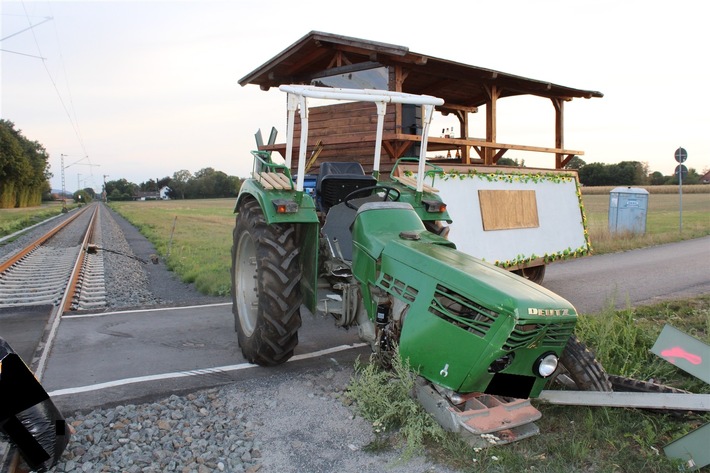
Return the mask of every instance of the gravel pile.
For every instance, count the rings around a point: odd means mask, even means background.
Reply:
[[[285,375],[170,397],[141,405],[124,405],[68,416],[67,420],[76,431],[61,460],[52,471],[59,472],[151,472],[208,473],[212,472],[259,473],[418,473],[428,472],[454,473],[448,469],[431,463],[420,457],[402,463],[395,450],[375,454],[365,450],[374,439],[371,425],[356,415],[344,393],[352,373],[351,369],[335,364],[326,371],[291,377]]]
[[[74,438],[63,457],[63,461],[54,468],[58,472],[110,472],[114,471],[131,472],[196,471],[200,473],[219,471],[237,472],[256,471],[260,468],[259,460],[261,456],[259,443],[254,440],[253,422],[246,420],[237,399],[215,389],[180,397],[175,395],[149,404],[117,406],[112,409],[94,411],[86,415],[77,415],[70,419],[70,424],[76,431]]]
[[[62,412],[75,432],[60,461],[52,470],[58,472],[197,473],[220,472],[247,473],[367,473],[384,472],[399,473],[452,471],[419,458],[401,464],[396,451],[375,454],[364,450],[374,439],[372,426],[357,415],[344,394],[352,374],[352,367],[340,365],[331,358],[325,370],[295,371],[180,395],[174,395],[142,404],[119,405],[86,412]],[[138,306],[224,302],[229,299],[205,297],[179,281],[161,264],[145,264],[139,260],[149,261],[155,250],[132,226],[112,212],[103,212],[101,219],[101,247],[111,251],[103,251],[108,305],[113,310]]]
[[[147,305],[155,305],[167,302],[155,296],[151,290],[145,266],[149,264],[148,260],[135,255],[111,212],[106,211],[101,214],[101,247],[103,251],[105,284],[107,292],[107,301],[109,309],[117,309]]]

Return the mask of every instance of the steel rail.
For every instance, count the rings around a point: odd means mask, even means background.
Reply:
[[[64,291],[60,303],[51,311],[47,325],[49,332],[45,329],[47,335],[46,340],[41,350],[41,354],[34,370],[36,378],[41,382],[46,365],[47,360],[60,322],[62,314],[70,310],[72,301],[75,296],[78,280],[82,270],[85,254],[94,232],[94,226],[99,210],[99,206],[95,206],[80,248],[76,259],[73,264],[73,268],[67,285]]]
[[[32,362],[29,367],[34,373],[37,380],[41,382],[60,322],[63,314],[71,309],[71,304],[76,292],[79,278],[84,264],[87,249],[92,240],[100,206],[95,205],[89,222],[81,244],[80,250],[74,262],[69,280],[65,287],[60,303],[54,306],[50,313],[49,318],[34,354]],[[61,223],[42,236],[31,243],[0,266],[0,273],[15,265],[23,258],[47,241],[90,208],[87,206],[70,218]],[[11,444],[4,462],[8,473],[28,473],[20,459],[20,453],[14,445]]]
[[[13,255],[6,261],[0,264],[0,273],[4,272],[38,247],[43,244],[85,212],[89,208],[86,207],[81,209],[37,239],[32,242],[17,253]]]

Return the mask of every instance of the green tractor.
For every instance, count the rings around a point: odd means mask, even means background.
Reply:
[[[385,91],[323,88],[310,86],[284,85],[279,88],[289,95],[286,164],[274,164],[269,153],[255,150],[252,176],[243,183],[235,208],[237,214],[232,247],[232,293],[235,328],[243,355],[250,362],[265,366],[282,364],[292,356],[297,345],[302,309],[333,317],[338,327],[357,327],[359,336],[385,365],[397,352],[421,375],[415,395],[446,429],[472,435],[495,434],[501,443],[516,440],[538,432],[533,423],[541,415],[529,402],[553,379],[581,389],[611,390],[607,374],[573,334],[577,317],[576,309],[566,300],[539,285],[457,250],[445,236],[441,222],[452,222],[444,203],[423,181],[438,169],[426,163],[427,136],[434,107],[444,103],[440,98]],[[309,98],[371,102],[377,106],[378,124],[373,169],[367,175],[359,162],[323,162],[314,187],[305,188]],[[380,179],[379,160],[383,121],[386,105],[394,103],[412,104],[422,108],[423,125],[420,152],[416,177]],[[296,112],[300,113],[300,142],[296,176],[290,174]]]

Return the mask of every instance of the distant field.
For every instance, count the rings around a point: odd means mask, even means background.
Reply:
[[[662,185],[660,186],[632,186],[635,188],[642,188],[646,190],[651,194],[679,194],[679,185]],[[593,187],[582,187],[582,191],[583,195],[594,195],[603,194],[607,195],[615,188],[625,186],[595,186]],[[710,194],[710,184],[699,184],[695,185],[684,185],[682,190],[683,194],[698,194],[696,193]]]
[[[205,200],[126,202],[110,203],[113,207],[142,231],[156,246],[161,255],[167,254],[172,227],[175,222],[175,230],[167,264],[187,282],[194,282],[200,291],[213,295],[225,295],[229,293],[229,278],[230,256],[234,219],[233,208],[235,199],[212,199]],[[683,233],[679,232],[678,195],[668,194],[650,194],[647,221],[647,234],[642,236],[610,235],[608,231],[608,217],[609,193],[583,196],[591,241],[596,254],[619,251],[710,235],[710,193],[696,193],[683,196]]]
[[[626,235],[610,235],[608,229],[609,192],[603,194],[583,195],[583,201],[588,220],[588,226],[591,242],[595,253],[606,253],[631,249],[687,239],[696,238],[710,234],[710,193],[699,193],[683,194],[682,206],[682,233],[680,229],[680,196],[676,194],[653,193],[649,195],[646,228],[646,234],[638,236]]]
[[[141,231],[154,245],[168,267],[178,275],[185,282],[194,283],[197,289],[205,294],[221,296],[228,295],[230,290],[230,278],[229,274],[232,231],[235,221],[233,210],[235,199],[220,199],[118,202],[113,202],[109,205],[118,212]]]

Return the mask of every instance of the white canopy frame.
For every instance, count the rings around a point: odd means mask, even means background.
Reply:
[[[373,174],[379,177],[380,157],[386,107],[388,103],[394,103],[418,105],[422,107],[422,132],[417,179],[417,193],[423,192],[428,136],[435,106],[440,106],[444,104],[444,99],[427,95],[418,95],[384,90],[332,88],[302,85],[282,85],[278,88],[287,94],[288,115],[286,145],[286,166],[291,167],[293,150],[293,143],[295,124],[295,112],[300,109],[301,127],[296,190],[302,193],[304,186],[307,142],[308,134],[308,98],[348,101],[371,102],[377,105],[377,129],[373,167]]]

